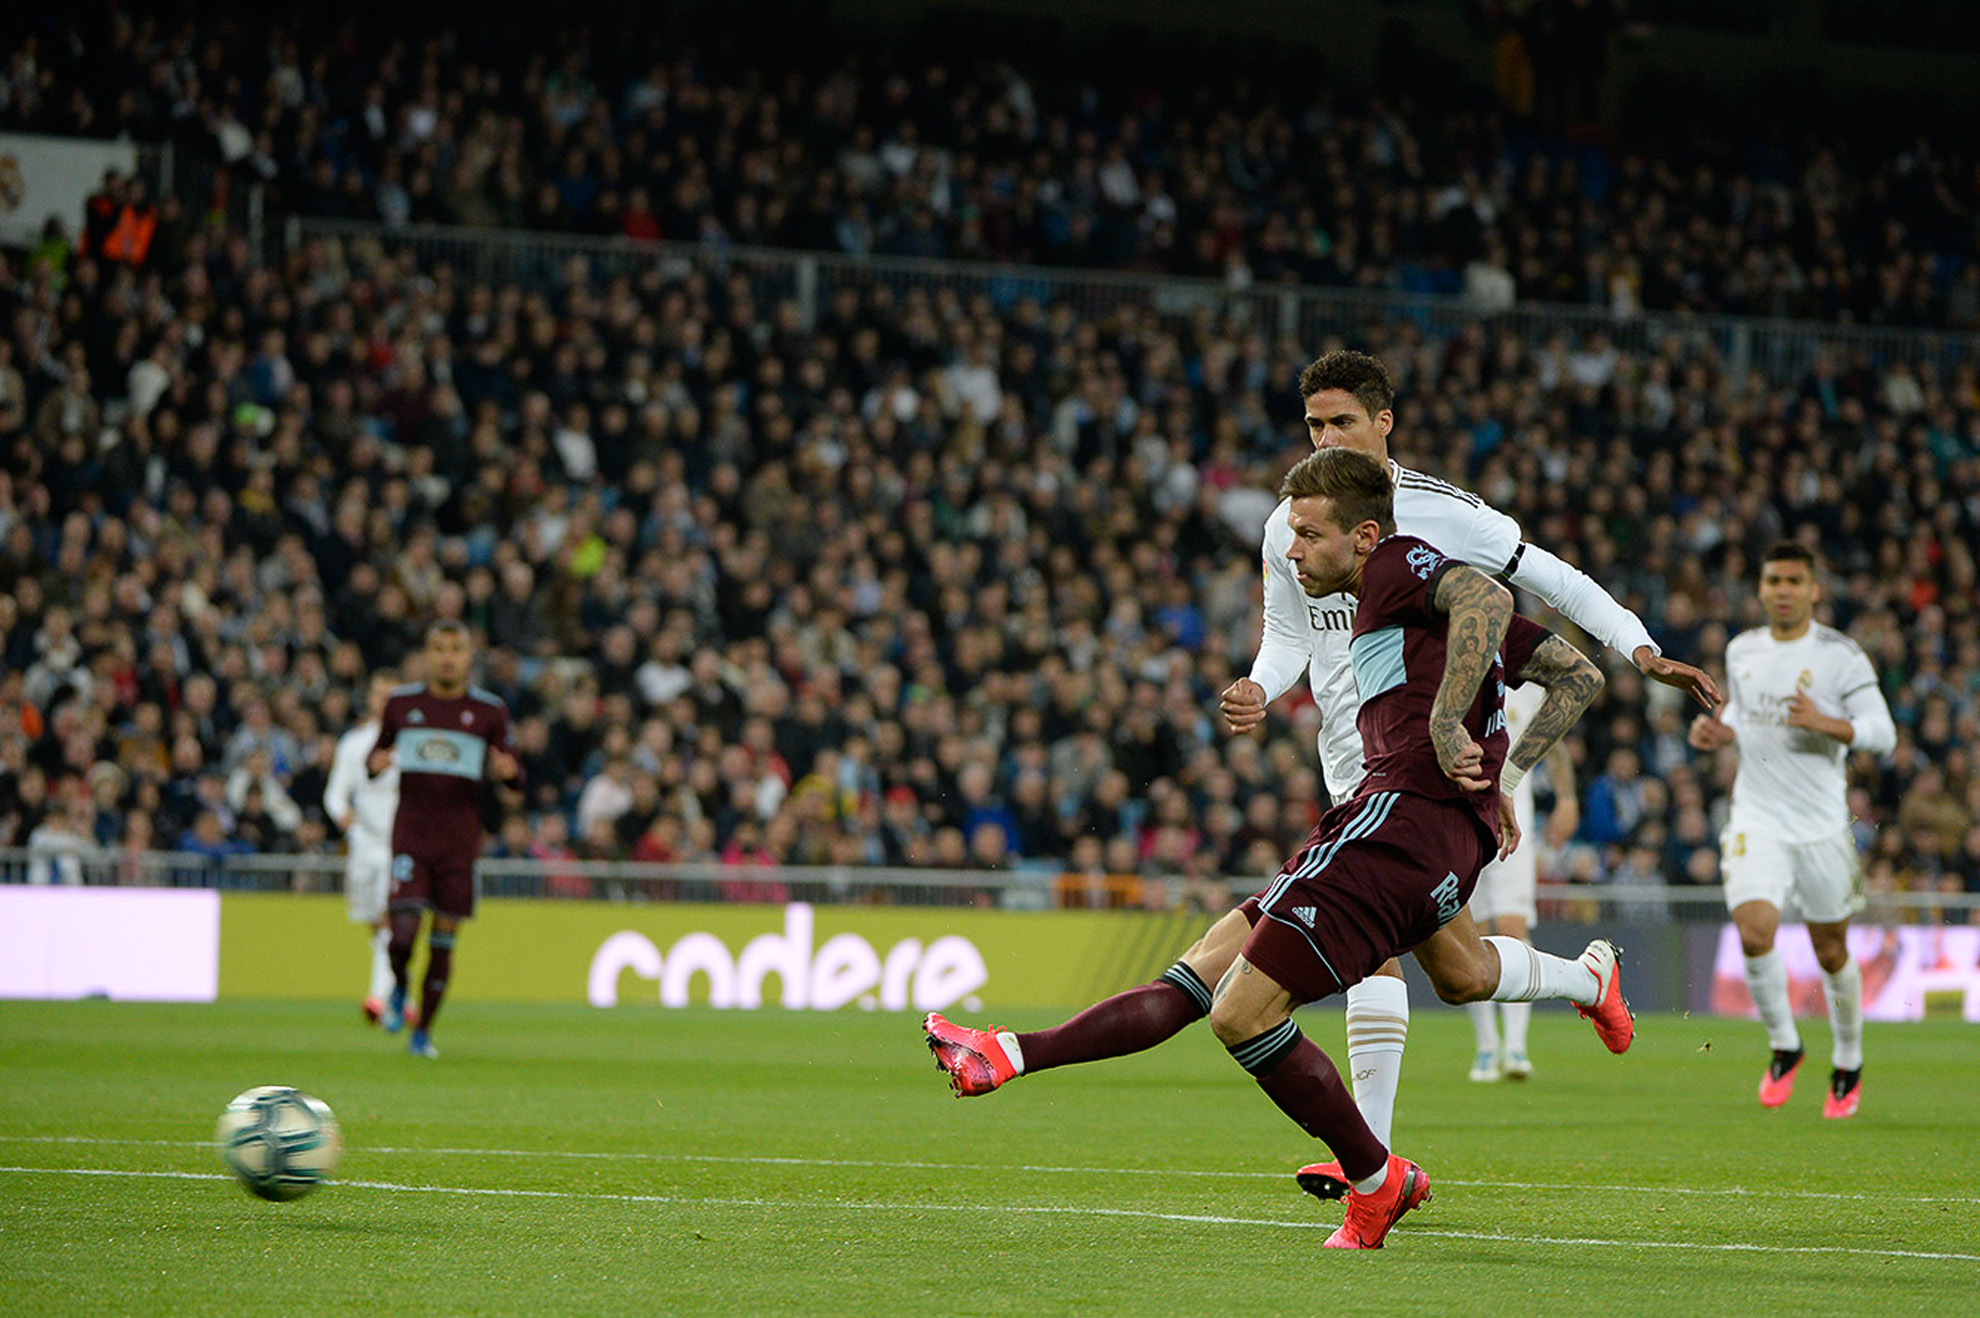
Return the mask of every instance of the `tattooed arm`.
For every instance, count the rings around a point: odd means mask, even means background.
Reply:
[[[1485,791],[1497,786],[1481,775],[1483,750],[1464,729],[1463,721],[1497,655],[1512,615],[1512,597],[1506,589],[1475,568],[1457,563],[1443,570],[1434,583],[1431,603],[1448,617],[1445,670],[1429,716],[1429,734],[1444,773],[1466,791]]]
[[[1518,675],[1521,681],[1533,681],[1546,688],[1545,698],[1508,753],[1507,765],[1522,775],[1548,755],[1601,691],[1605,680],[1595,663],[1559,636],[1549,636],[1537,647]]]

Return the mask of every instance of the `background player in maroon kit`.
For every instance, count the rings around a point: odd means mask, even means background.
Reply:
[[[433,911],[417,1026],[408,1046],[414,1056],[438,1056],[429,1036],[447,985],[458,923],[473,914],[475,895],[473,867],[482,843],[481,807],[484,780],[517,785],[522,777],[507,707],[498,696],[467,684],[474,651],[466,626],[449,620],[430,627],[425,640],[426,682],[398,688],[386,704],[377,743],[366,763],[374,776],[396,760],[400,770],[400,797],[393,828],[389,915],[391,930],[389,953],[395,984],[383,1024],[394,1032],[405,1025],[409,962],[425,910]]]
[[[1548,687],[1548,698],[1521,739],[1517,764],[1529,769],[1576,719],[1600,686],[1599,671],[1579,652],[1511,612],[1511,595],[1474,568],[1450,560],[1421,540],[1393,535],[1392,493],[1386,472],[1364,454],[1324,449],[1296,466],[1281,490],[1293,499],[1294,546],[1287,552],[1309,594],[1358,594],[1353,660],[1363,701],[1359,717],[1368,772],[1357,795],[1331,811],[1270,887],[1216,924],[1159,982],[1112,997],[1053,1030],[1024,1035],[958,1028],[932,1012],[924,1023],[932,1052],[960,1094],[986,1093],[1025,1070],[1114,1056],[1154,1045],[1207,1013],[1214,1032],[1280,1108],[1339,1155],[1331,1170],[1350,1184],[1345,1221],[1329,1247],[1378,1248],[1394,1220],[1428,1198],[1428,1179],[1416,1165],[1392,1155],[1369,1129],[1332,1063],[1292,1022],[1293,1007],[1349,987],[1393,956],[1414,949],[1448,1000],[1516,993],[1576,1000],[1613,1052],[1626,1050],[1631,1031],[1611,945],[1597,939],[1577,962],[1523,948],[1515,958],[1480,938],[1461,908],[1487,858],[1518,840],[1496,788],[1508,752],[1502,703],[1506,666]]]

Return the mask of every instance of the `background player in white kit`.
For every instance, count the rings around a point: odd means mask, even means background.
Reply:
[[[1645,677],[1691,691],[1708,710],[1721,700],[1716,684],[1703,671],[1663,657],[1640,619],[1589,577],[1544,549],[1524,542],[1518,523],[1465,490],[1395,463],[1388,454],[1395,393],[1386,368],[1376,357],[1348,349],[1323,354],[1303,370],[1298,382],[1313,447],[1352,448],[1387,464],[1394,479],[1396,532],[1421,538],[1451,557],[1506,579],[1532,593],[1605,644],[1630,656]],[[1349,653],[1355,597],[1342,594],[1315,599],[1304,595],[1287,554],[1293,537],[1284,500],[1266,520],[1263,539],[1264,617],[1261,645],[1249,674],[1223,692],[1220,707],[1233,734],[1242,734],[1261,723],[1267,706],[1306,672],[1323,718],[1319,751],[1326,785],[1334,803],[1351,797],[1364,772],[1356,714],[1359,703]],[[1399,966],[1392,960],[1346,993],[1348,1054],[1355,1097],[1372,1131],[1388,1145],[1408,1025],[1408,995]],[[1317,1175],[1304,1181],[1310,1188],[1327,1182]]]
[[[1791,897],[1804,919],[1823,977],[1832,1032],[1832,1076],[1822,1115],[1847,1119],[1859,1109],[1862,1064],[1862,982],[1847,946],[1848,919],[1862,904],[1861,870],[1849,826],[1846,756],[1850,750],[1886,753],[1895,747],[1895,725],[1866,654],[1848,636],[1812,619],[1820,588],[1814,555],[1800,544],[1782,543],[1767,552],[1761,563],[1759,595],[1768,623],[1734,637],[1725,650],[1729,699],[1720,716],[1695,719],[1688,740],[1698,750],[1740,749],[1730,813],[1720,844],[1725,898],[1742,943],[1748,985],[1775,1053],[1759,1085],[1759,1102],[1773,1108],[1787,1102],[1804,1055],[1791,1007],[1787,971],[1774,945],[1782,912]]]
[[[1531,844],[1536,823],[1534,783],[1509,762],[1500,788],[1512,801],[1521,836],[1529,841],[1504,859],[1494,859],[1483,870],[1468,904],[1474,920],[1488,932],[1530,944],[1531,925],[1537,921],[1537,846]],[[1478,1045],[1469,1079],[1481,1082],[1527,1079],[1533,1073],[1527,1045],[1532,1003],[1487,1001],[1468,1004]],[[1547,826],[1548,842],[1558,847],[1571,837],[1579,821],[1573,760],[1563,744],[1556,741],[1544,759],[1556,801]],[[1516,742],[1545,698],[1545,689],[1530,681],[1507,692],[1504,707],[1508,736]]]
[[[362,1003],[363,1014],[375,1024],[381,1019],[393,981],[387,950],[390,934],[386,914],[393,823],[399,796],[399,771],[395,764],[374,778],[367,773],[365,759],[377,740],[382,712],[398,681],[394,675],[382,670],[373,674],[367,689],[366,722],[340,736],[324,795],[325,812],[346,836],[345,890],[350,919],[372,927],[370,983]]]

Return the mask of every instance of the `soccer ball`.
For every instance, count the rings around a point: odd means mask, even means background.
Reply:
[[[333,1170],[342,1148],[338,1125],[329,1107],[319,1099],[287,1086],[260,1086],[242,1093],[229,1103],[216,1124],[216,1140],[221,1159],[248,1191],[267,1200],[286,1201],[302,1197],[326,1179]]]

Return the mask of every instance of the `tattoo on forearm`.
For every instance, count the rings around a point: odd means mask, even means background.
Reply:
[[[1462,566],[1447,571],[1437,584],[1434,605],[1448,615],[1445,669],[1430,715],[1431,739],[1441,754],[1453,752],[1467,735],[1461,723],[1498,653],[1512,613],[1511,593],[1474,568]]]
[[[1557,636],[1550,636],[1539,645],[1519,676],[1547,688],[1545,699],[1509,752],[1508,761],[1522,770],[1530,770],[1558,743],[1600,692],[1605,682],[1598,667],[1577,649]]]

